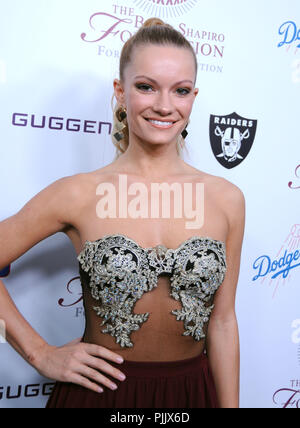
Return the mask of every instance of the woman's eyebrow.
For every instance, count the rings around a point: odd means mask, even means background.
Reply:
[[[144,75],[138,75],[140,76],[135,76],[135,79],[139,79],[141,78],[146,79],[154,83],[155,84],[159,83],[155,80],[151,78]],[[188,82],[192,84],[193,86],[193,82],[190,80],[186,79],[181,81],[180,81],[174,84],[174,86],[181,84],[185,82]]]

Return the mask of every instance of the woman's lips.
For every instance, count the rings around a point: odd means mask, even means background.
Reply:
[[[176,122],[172,121],[161,121],[153,119],[144,119],[153,126],[157,128],[163,129],[167,129],[171,128],[174,124]]]

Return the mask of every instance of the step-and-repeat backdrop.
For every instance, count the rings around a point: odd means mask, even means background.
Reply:
[[[13,215],[33,196],[52,182],[64,176],[95,170],[112,162],[115,152],[111,139],[113,78],[118,77],[118,62],[122,45],[150,16],[158,16],[173,25],[192,43],[198,58],[199,70],[197,85],[200,89],[191,118],[185,160],[193,166],[212,174],[224,177],[241,188],[246,198],[246,225],[236,303],[241,345],[241,407],[296,408],[300,405],[300,180],[300,2],[296,0],[223,0],[115,0],[99,1],[47,0],[5,1],[0,1],[0,86],[1,220]],[[1,277],[22,314],[50,344],[61,345],[83,334],[84,312],[75,250],[66,236],[60,232],[39,243],[24,255],[0,272]],[[54,382],[43,378],[16,353],[5,340],[5,323],[0,320],[0,407],[44,407]]]

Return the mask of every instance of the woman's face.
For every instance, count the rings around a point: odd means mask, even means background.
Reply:
[[[187,124],[198,89],[194,88],[195,78],[195,70],[194,57],[188,49],[171,46],[144,45],[133,49],[131,61],[124,70],[124,82],[115,79],[114,84],[116,97],[119,103],[126,107],[130,141],[136,139],[153,144],[165,144],[177,141],[177,137],[183,130]]]

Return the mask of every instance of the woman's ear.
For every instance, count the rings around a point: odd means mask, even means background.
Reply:
[[[113,85],[114,87],[114,93],[117,100],[118,104],[124,105],[124,91],[123,86],[120,80],[118,79],[114,79]]]

